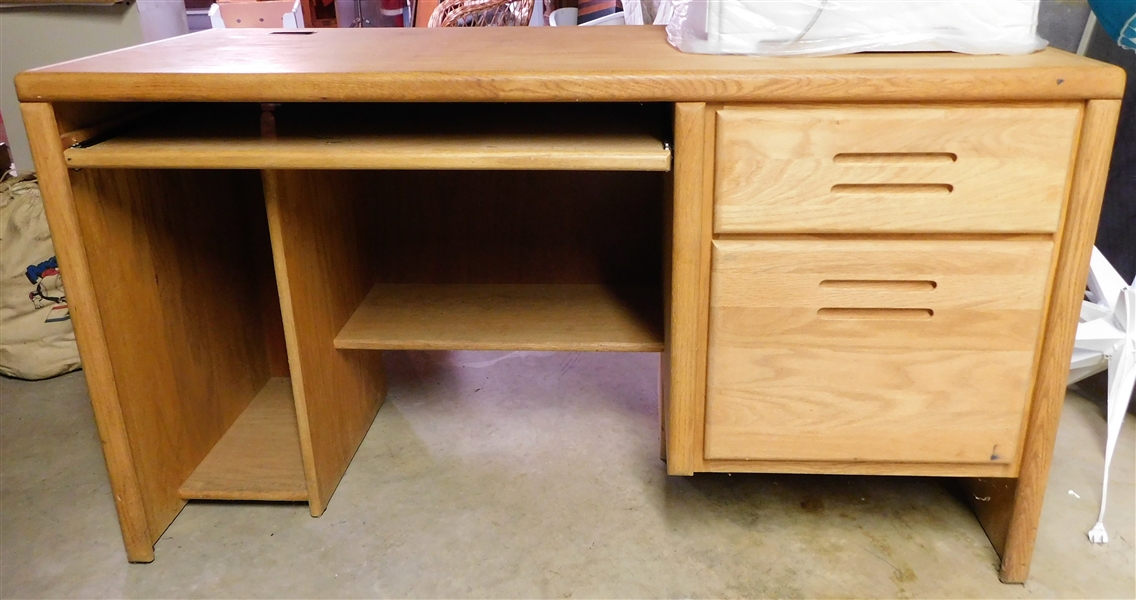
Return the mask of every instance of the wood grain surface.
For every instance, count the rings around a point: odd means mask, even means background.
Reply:
[[[367,258],[364,223],[357,200],[360,195],[359,178],[344,172],[312,171],[264,171],[263,176],[268,219],[280,299],[310,510],[313,517],[322,514],[386,396],[386,381],[380,352],[343,352],[333,347],[334,338],[370,290],[374,270]]]
[[[1027,402],[1053,244],[1045,240],[1010,242],[968,241],[769,241],[714,241],[706,431],[706,459],[812,460],[846,462],[965,463],[1016,464],[1022,415]]]
[[[152,537],[156,540],[185,504],[177,490],[270,378],[264,323],[259,312],[261,285],[246,258],[252,254],[253,226],[244,216],[242,208],[249,194],[260,194],[255,174],[228,171],[125,170],[84,170],[71,172],[71,183],[93,284],[93,300],[98,303],[120,406]]]
[[[655,172],[479,171],[340,172],[358,179],[355,201],[368,220],[369,262],[379,283],[577,284],[644,285],[658,287],[661,283],[663,190],[664,174]]]
[[[68,296],[68,307],[84,367],[84,373],[103,450],[127,557],[130,562],[149,562],[154,559],[153,544],[166,525],[159,523],[158,531],[151,532],[146,499],[143,495],[117,386],[111,356],[95,291],[92,271],[84,244],[84,237],[69,176],[59,144],[60,133],[52,105],[34,103],[21,105],[49,227],[54,236],[53,243]]]
[[[186,481],[179,487],[179,496],[183,499],[279,501],[307,501],[308,497],[300,449],[295,408],[289,378],[274,378],[269,380]]]
[[[1120,111],[1120,101],[1101,100],[1089,102],[1086,108],[1078,155],[1073,169],[1072,184],[1062,228],[1058,238],[1059,253],[1047,320],[1044,326],[1042,352],[1028,417],[1021,468],[1016,485],[1005,486],[983,485],[986,490],[1001,496],[1013,494],[1013,502],[1006,502],[1002,496],[975,510],[993,542],[1003,540],[1001,577],[1004,582],[1024,582],[1028,576],[1060,417],[1091,251],[1096,234],[1113,142]]]
[[[705,392],[706,321],[708,296],[711,199],[706,187],[707,164],[713,161],[707,156],[706,131],[707,109],[705,103],[682,103],[675,106],[675,131],[676,147],[672,207],[669,212],[671,224],[670,233],[667,321],[665,346],[669,359],[668,378],[664,400],[667,462],[668,473],[672,475],[692,475],[697,468],[702,457],[701,438]]]
[[[1009,107],[908,106],[727,108],[718,112],[715,231],[719,233],[772,232],[1053,232],[1057,228],[1066,188],[1066,174],[1080,122],[1081,104],[1060,105]]]
[[[972,56],[947,53],[862,54],[821,58],[765,58],[684,54],[668,45],[663,27],[320,29],[308,34],[260,29],[211,30],[42,68],[16,76],[20,101],[99,100],[263,102],[324,101],[627,101],[852,102],[986,100],[1058,100],[1123,97],[1124,72],[1119,68],[1052,49],[1024,56]]]
[[[514,170],[665,171],[670,169],[670,151],[662,134],[666,124],[656,117],[662,112],[658,106],[575,104],[480,104],[355,106],[330,104],[313,106],[285,105],[272,110],[271,129],[265,130],[260,112],[247,105],[180,105],[147,118],[144,123],[97,143],[68,148],[64,154],[70,167],[293,169],[452,170]]]
[[[894,476],[944,477],[1011,477],[1016,471],[1016,465],[1001,463],[926,463],[895,461],[887,462],[799,460],[715,460],[707,459],[702,462],[699,470],[705,472],[744,473],[774,473],[830,475],[871,475]]]
[[[662,350],[661,290],[654,287],[613,287],[598,285],[478,284],[435,285],[403,285],[377,284],[335,338],[334,345],[338,349],[602,351],[657,352]]]

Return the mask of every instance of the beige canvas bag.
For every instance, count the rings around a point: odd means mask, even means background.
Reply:
[[[73,371],[81,366],[63,285],[43,208],[42,198],[34,175],[5,179],[0,184],[0,374],[26,379],[42,379]]]

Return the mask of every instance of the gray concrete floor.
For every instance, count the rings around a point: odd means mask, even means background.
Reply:
[[[1111,544],[1094,547],[1084,536],[1096,517],[1105,425],[1102,406],[1070,393],[1066,402],[1030,580],[1025,586],[1000,584],[995,574],[996,556],[970,511],[936,479],[900,478],[710,475],[668,478],[658,457],[655,355],[495,353],[402,353],[389,355],[391,394],[322,518],[312,519],[303,504],[190,503],[158,543],[152,565],[127,565],[83,377],[78,373],[40,383],[0,380],[0,595],[7,597],[936,597],[946,598],[1129,597],[1136,595],[1134,560],[1134,422],[1129,414],[1114,463],[1108,520]]]

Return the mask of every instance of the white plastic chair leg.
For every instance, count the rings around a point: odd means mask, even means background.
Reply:
[[[1086,297],[1083,303],[1070,367],[1069,384],[1108,369],[1107,414],[1107,434],[1100,510],[1097,521],[1087,535],[1092,543],[1103,544],[1108,542],[1108,535],[1103,522],[1106,510],[1110,469],[1117,441],[1136,382],[1136,290],[1124,280],[1098,249],[1094,247],[1091,255]]]
[[[1101,504],[1097,522],[1087,534],[1091,542],[1097,544],[1108,544],[1108,536],[1103,522],[1106,510],[1110,467],[1123,422],[1136,385],[1136,335],[1132,332],[1136,322],[1136,290],[1129,287],[1123,290],[1118,299],[1113,318],[1120,330],[1127,333],[1118,348],[1114,349],[1108,360],[1107,421],[1107,434]]]

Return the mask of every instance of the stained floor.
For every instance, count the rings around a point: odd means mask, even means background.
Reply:
[[[569,598],[740,597],[1132,598],[1136,596],[1134,475],[1136,424],[1129,414],[1114,461],[1108,520],[1111,544],[1092,546],[1085,536],[1098,511],[1105,425],[1102,405],[1070,393],[1066,401],[1030,579],[1026,585],[1002,585],[995,574],[996,556],[968,508],[935,479],[758,475],[667,477],[658,456],[657,417],[658,355],[533,353],[395,353],[388,355],[390,395],[322,518],[312,519],[304,504],[190,503],[157,543],[155,563],[130,566],[125,558],[82,373],[36,383],[0,379],[0,596],[7,598],[58,597],[256,597]]]

